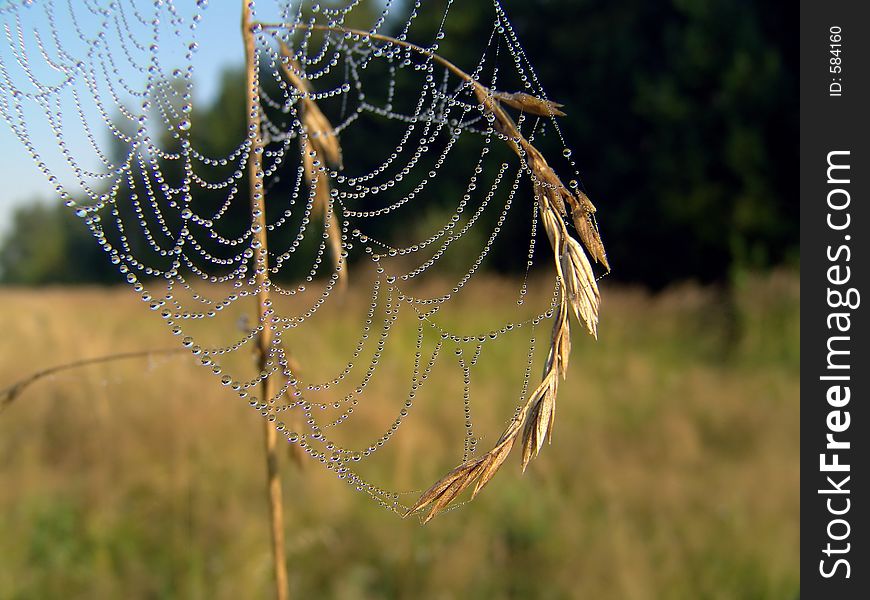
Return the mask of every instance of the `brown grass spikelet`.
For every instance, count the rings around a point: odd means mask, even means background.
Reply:
[[[539,116],[567,116],[560,109],[565,105],[521,92],[510,93],[493,91],[492,95],[501,102],[513,108],[523,112]]]
[[[550,348],[548,354],[541,383],[532,394],[527,404],[528,412],[523,431],[523,448],[522,467],[524,472],[530,460],[538,455],[545,438],[551,442],[559,377],[560,373],[563,379],[567,377],[567,369],[570,352],[570,326],[567,305],[565,301],[566,291],[563,287],[561,294],[562,299],[554,322]]]
[[[313,207],[321,212],[328,228],[328,242],[334,266],[338,272],[340,285],[345,286],[347,274],[342,254],[340,226],[332,204],[331,193],[328,176],[325,171],[318,169],[315,160],[323,155],[313,148],[317,147],[310,138],[301,142],[303,166],[306,182],[313,187],[314,198]]]
[[[464,463],[453,469],[424,492],[413,506],[407,511],[406,516],[412,514],[425,508],[431,504],[430,511],[424,519],[425,524],[445,508],[454,499],[466,489],[479,476],[483,469],[486,456]]]
[[[593,271],[585,252],[579,243],[571,237],[565,237],[565,249],[562,254],[561,261],[561,268],[563,275],[563,281],[569,301],[577,319],[586,326],[588,332],[597,338],[597,330],[600,295]]]
[[[486,463],[478,479],[472,492],[472,500],[492,478],[510,454],[516,437],[513,436],[503,437],[502,441],[492,450],[485,455],[487,459]]]
[[[558,385],[558,379],[555,368],[547,373],[539,386],[531,396],[532,405],[527,417],[523,431],[522,468],[524,472],[531,459],[537,456],[543,444],[544,440],[549,438],[555,413],[555,404]]]
[[[282,57],[281,68],[286,78],[299,91],[300,117],[304,133],[300,138],[301,151],[305,178],[309,186],[313,186],[314,208],[322,213],[328,229],[328,241],[334,266],[338,273],[340,286],[346,287],[347,271],[342,254],[340,226],[332,204],[330,183],[325,167],[327,165],[337,168],[342,168],[342,151],[334,129],[311,96],[311,87],[308,81],[300,76],[301,70],[297,62],[292,58],[286,45],[282,42],[280,48]]]
[[[281,67],[284,74],[288,80],[299,93],[301,119],[305,130],[316,152],[332,167],[341,168],[343,164],[341,148],[334,129],[329,121],[322,112],[315,101],[311,98],[312,90],[309,82],[300,75],[302,71],[297,61],[293,59],[286,45],[281,42],[280,49],[282,58]]]
[[[423,520],[425,524],[442,511],[457,497],[473,484],[475,484],[471,497],[474,498],[479,492],[492,478],[509,455],[516,437],[515,432],[519,430],[518,425],[519,421],[514,421],[494,448],[481,457],[464,463],[453,469],[424,492],[413,506],[407,511],[406,516],[417,512],[429,506],[429,512]]]
[[[570,333],[570,326],[568,315],[567,304],[564,302],[560,302],[558,313],[554,322],[550,351],[548,355],[546,373],[551,362],[555,365],[564,380],[567,378],[567,368],[571,350]]]
[[[572,206],[572,218],[581,240],[594,260],[605,267],[610,272],[610,267],[606,255],[605,249],[594,217],[596,209],[584,192],[578,190],[576,194],[577,203]]]

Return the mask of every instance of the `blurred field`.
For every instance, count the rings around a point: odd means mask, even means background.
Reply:
[[[560,394],[553,442],[522,476],[515,455],[478,499],[421,527],[416,519],[398,519],[314,464],[300,473],[287,459],[283,464],[292,593],[297,598],[381,598],[796,599],[799,592],[799,278],[793,273],[745,280],[730,304],[714,291],[687,285],[653,296],[637,290],[605,286],[600,340],[596,343],[575,331],[571,373]],[[260,417],[186,356],[84,368],[37,384],[0,415],[0,598],[263,598],[271,596]],[[178,341],[127,289],[22,290],[0,289],[0,388],[38,368],[87,356],[172,345]],[[430,483],[461,456],[462,376],[444,371],[427,384],[430,401],[391,450],[372,457],[370,475],[389,488],[413,490]],[[474,373],[472,399],[482,422],[502,423],[512,414],[519,389],[503,365],[525,363],[525,346],[508,344]],[[461,300],[455,318],[459,329],[511,307],[517,283],[491,279]],[[355,333],[366,297],[354,297],[306,351],[322,357],[334,341]],[[400,358],[384,357],[385,376],[372,384],[395,412],[408,389]],[[360,415],[359,426],[374,439],[394,413]],[[395,336],[413,352],[414,323],[401,321]],[[481,446],[499,435],[495,426]]]

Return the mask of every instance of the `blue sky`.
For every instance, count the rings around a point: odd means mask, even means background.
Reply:
[[[220,71],[241,62],[243,47],[239,30],[240,10],[238,2],[227,0],[212,0],[204,11],[202,21],[198,27],[199,50],[193,55],[194,91],[196,102],[207,102],[214,96]],[[4,184],[0,189],[0,236],[9,228],[14,206],[36,201],[56,201],[57,196],[45,177],[37,168],[33,160],[6,124],[0,119],[0,179]],[[33,129],[34,142],[39,146],[47,147],[55,142],[49,128],[37,124]],[[98,19],[86,11],[82,11],[81,28],[87,32],[98,27]],[[4,21],[14,25],[11,14],[0,15],[0,27]],[[11,2],[0,0],[0,9]],[[5,34],[2,34],[1,44],[6,44]],[[144,6],[151,4],[149,0],[140,4]]]
[[[194,104],[210,103],[216,93],[221,71],[240,64],[243,59],[243,46],[240,30],[241,2],[236,0],[175,0],[164,3],[163,16],[169,4],[188,20],[199,5],[203,6],[201,22],[197,25],[196,38],[199,47],[192,57]],[[28,27],[40,31],[46,40],[50,39],[45,14],[45,6],[53,7],[64,44],[68,40],[77,59],[87,48],[78,41],[70,14],[71,6],[79,27],[88,37],[99,30],[103,19],[95,13],[112,6],[114,0],[0,0],[0,54],[12,72],[17,70],[3,26],[8,24],[15,38],[16,12],[21,16],[27,38]],[[58,196],[26,150],[4,121],[0,119],[0,206],[0,239],[9,228],[15,207],[32,202],[58,202]],[[29,134],[50,168],[54,165],[64,166],[54,135],[44,115],[34,107],[32,120],[27,113]],[[96,167],[96,159],[89,165],[87,157],[94,155],[83,133],[65,136],[72,152],[83,168]],[[258,0],[256,4],[256,19],[268,22],[280,21],[278,5],[286,5],[288,0]],[[121,0],[127,14],[133,6],[149,19],[155,14],[155,0]],[[161,42],[161,65],[183,66],[183,49],[173,56]],[[118,75],[130,81],[133,87],[143,90],[146,77],[131,69]],[[68,190],[76,197],[78,189],[71,174],[59,169],[54,172],[62,184],[72,184]],[[31,33],[27,50],[39,64],[39,50]],[[401,13],[406,5],[406,0],[390,0],[391,11]],[[151,33],[146,26],[144,39],[136,38],[146,49],[151,42]],[[321,0],[335,7],[350,5],[351,0]],[[73,111],[70,98],[61,99],[65,111]],[[84,110],[98,117],[96,110],[85,102]],[[119,49],[118,65],[126,63]],[[161,26],[170,25],[168,18],[161,18]],[[57,73],[46,69],[47,76],[57,77]],[[166,67],[162,72],[167,75],[172,67]],[[373,0],[382,5],[385,0]],[[292,7],[298,3],[290,0]]]

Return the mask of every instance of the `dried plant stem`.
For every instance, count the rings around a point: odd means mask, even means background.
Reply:
[[[67,370],[71,370],[92,365],[129,359],[174,354],[189,353],[186,348],[171,348],[169,349],[160,349],[126,352],[84,359],[58,365],[37,371],[5,388],[0,391],[0,411],[4,410],[15,401],[26,388],[42,379]]]
[[[277,431],[272,423],[266,419],[264,430],[264,446],[266,458],[267,474],[267,485],[271,522],[271,534],[276,596],[277,600],[287,600],[289,596],[287,574],[281,480],[278,463],[277,440]]]
[[[524,113],[546,117],[564,116],[560,104],[522,92],[510,93],[489,89],[450,61],[428,49],[406,41],[368,31],[315,24],[289,23],[269,24],[259,23],[261,29],[324,31],[376,41],[409,49],[440,64],[469,85],[492,128],[512,148],[531,177],[536,201],[540,208],[542,223],[552,246],[559,287],[559,304],[541,382],[518,411],[493,448],[480,457],[472,459],[454,468],[421,495],[408,514],[429,508],[424,522],[430,520],[473,484],[472,498],[487,484],[504,462],[518,440],[522,439],[522,465],[524,470],[552,434],[559,375],[566,377],[570,348],[569,309],[590,334],[596,337],[600,297],[596,280],[586,253],[609,271],[609,266],[594,216],[596,209],[582,190],[567,188],[541,153],[521,132],[504,107],[509,107]],[[570,236],[565,220],[570,214],[583,245]],[[288,62],[293,60],[282,44],[282,53]]]
[[[429,508],[424,523],[437,515],[473,484],[472,498],[488,483],[504,462],[518,440],[522,439],[522,468],[538,454],[544,442],[551,438],[559,376],[566,377],[570,348],[569,309],[590,334],[596,336],[600,298],[595,277],[586,253],[609,270],[607,259],[594,218],[595,208],[585,194],[578,189],[568,190],[541,153],[521,132],[504,107],[509,107],[529,114],[547,117],[564,116],[560,104],[521,92],[509,93],[489,89],[448,60],[430,50],[405,41],[367,31],[320,25],[292,23],[288,24],[259,24],[262,28],[332,32],[382,42],[409,49],[443,66],[470,86],[492,127],[515,151],[532,180],[535,199],[540,208],[542,222],[552,247],[559,285],[559,304],[541,382],[515,416],[492,449],[483,455],[457,466],[421,495],[408,514]],[[570,236],[565,220],[570,214],[583,245]],[[292,60],[285,48],[281,48],[286,60]]]
[[[563,214],[567,216],[565,202],[571,209],[571,215],[583,242],[594,259],[609,269],[609,265],[594,220],[595,207],[581,190],[570,191],[566,188],[538,150],[521,134],[513,121],[502,108],[503,104],[535,116],[566,116],[560,109],[563,105],[520,92],[508,93],[488,89],[461,68],[442,56],[424,47],[388,36],[358,29],[303,23],[257,23],[258,27],[265,29],[321,31],[356,36],[405,48],[430,59],[446,68],[462,80],[470,84],[477,98],[494,121],[494,128],[511,143],[516,153],[525,161],[525,165],[535,176],[536,196],[543,205],[539,192],[549,197],[550,202]],[[289,54],[283,49],[284,58],[290,59]]]
[[[325,228],[328,232],[330,250],[338,277],[339,289],[345,289],[347,281],[347,269],[342,255],[341,230],[332,200],[329,177],[326,165],[336,168],[342,168],[342,151],[334,128],[311,97],[312,90],[308,81],[301,76],[302,72],[297,62],[292,58],[286,45],[280,43],[281,54],[285,62],[280,65],[286,78],[298,93],[299,115],[303,131],[300,137],[300,148],[305,179],[312,191],[314,208],[319,210],[323,215]]]
[[[255,267],[260,334],[258,338],[259,366],[261,372],[267,369],[267,360],[272,341],[271,328],[267,321],[269,300],[268,273],[268,251],[262,161],[263,146],[259,105],[256,43],[252,27],[251,8],[247,0],[242,1],[242,33],[245,46],[247,115],[249,152],[248,166],[253,226],[256,242]],[[276,596],[277,600],[287,600],[289,596],[284,536],[283,502],[277,452],[277,432],[273,423],[267,418],[264,422],[265,446],[267,473],[267,485],[271,522],[271,532]],[[272,397],[272,377],[265,377],[262,381],[262,399],[267,403]]]
[[[357,29],[304,23],[257,23],[263,29],[296,30],[306,30],[338,33],[358,36],[372,40],[380,41],[407,48],[417,53],[431,58],[465,81],[472,81],[472,77],[467,73],[443,57],[427,49],[412,43],[384,35]]]

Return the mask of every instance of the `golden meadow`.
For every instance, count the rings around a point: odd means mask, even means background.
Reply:
[[[743,279],[730,297],[715,289],[686,284],[655,294],[603,283],[599,342],[576,332],[568,379],[561,385],[552,444],[521,475],[519,455],[513,456],[475,501],[441,515],[425,526],[382,509],[317,464],[300,469],[282,452],[291,596],[306,598],[585,598],[597,599],[798,598],[800,278],[789,271]],[[259,598],[272,594],[260,416],[184,354],[104,364],[63,373],[33,385],[0,414],[0,598]],[[1,296],[0,388],[40,368],[85,357],[178,344],[161,321],[125,288],[2,289]],[[462,456],[462,376],[446,354],[396,438],[368,460],[364,474],[381,486],[409,492],[400,498],[406,505]],[[517,406],[528,339],[513,335],[482,355],[471,382],[474,418],[487,448]],[[372,404],[348,426],[357,441],[375,439],[396,415],[407,393],[417,322],[399,319],[371,387]],[[315,334],[297,341],[296,357],[312,378],[326,374],[345,357],[347,339],[355,337],[369,297],[354,286]],[[518,282],[486,276],[460,297],[448,318],[452,330],[477,330],[480,323],[515,318]],[[549,281],[534,281],[530,295],[537,306],[546,306],[552,290]],[[539,348],[546,347],[549,326],[539,334]]]

